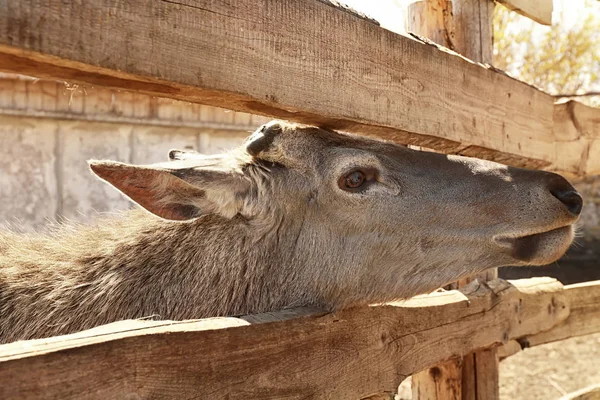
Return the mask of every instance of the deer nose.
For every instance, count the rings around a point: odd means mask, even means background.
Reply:
[[[568,181],[559,175],[553,174],[552,178],[549,183],[549,189],[552,195],[562,202],[570,213],[574,216],[578,216],[581,212],[583,204],[582,197]]]
[[[551,193],[562,202],[566,206],[570,213],[577,217],[580,214],[582,209],[583,203],[582,197],[575,191],[569,191],[565,192],[558,191]]]

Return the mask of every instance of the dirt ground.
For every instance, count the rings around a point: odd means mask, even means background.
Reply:
[[[552,400],[557,399],[566,394],[600,382],[600,333],[534,347],[527,349],[504,360],[500,364],[500,400]]]

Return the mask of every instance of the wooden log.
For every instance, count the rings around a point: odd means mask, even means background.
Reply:
[[[594,281],[566,286],[564,291],[567,301],[570,305],[570,316],[562,323],[558,324],[553,328],[542,333],[531,335],[526,335],[509,342],[504,345],[500,353],[502,358],[505,358],[516,353],[525,348],[562,340],[574,337],[600,332],[600,281]],[[548,309],[549,313],[554,312],[554,306]]]
[[[409,20],[408,29],[414,31],[456,51],[475,61],[488,63],[492,63],[492,21],[494,2],[487,0],[456,0],[452,2],[444,0],[425,0],[409,6],[409,15],[413,19]],[[454,366],[450,363],[413,375],[413,399],[418,400],[440,399],[449,400],[489,400],[499,398],[499,368],[496,348],[479,351],[468,355],[461,360],[454,361]],[[497,279],[497,270],[493,269],[476,277],[481,281]],[[455,283],[455,287],[460,288],[469,283],[469,279]],[[422,13],[420,18],[415,18],[419,11]],[[441,385],[437,382],[447,382],[447,385]]]
[[[461,370],[462,376],[462,381],[461,399],[466,400],[490,400],[499,398],[499,359],[497,353],[497,348],[487,348],[489,349],[480,350],[466,356],[462,363],[463,365]],[[497,269],[487,271],[483,276],[478,277],[483,281],[489,281],[498,277],[498,273]]]
[[[412,380],[412,399],[415,400],[429,399],[434,400],[461,399],[463,386],[462,381],[462,373],[463,359],[459,359],[439,364],[413,375]]]
[[[454,0],[452,4],[454,19],[454,49],[460,54],[475,61],[489,64],[493,64],[493,27],[492,22],[494,6],[494,2],[490,0]]]
[[[556,148],[557,162],[548,169],[560,171],[571,171],[575,176],[594,171],[600,174],[600,109],[588,106],[572,100],[562,103],[556,104],[554,108],[554,127],[556,139]]]
[[[281,317],[278,313],[240,318],[217,318],[188,322],[161,322],[141,321],[117,323],[73,335],[0,345],[0,396],[3,400],[48,398],[75,399],[148,398],[304,399],[367,398],[378,393],[393,392],[404,378],[429,366],[522,336],[548,330],[568,317],[569,311],[560,283],[547,277],[510,283],[498,280],[484,284],[474,282],[462,290],[438,293],[388,305],[349,309],[330,314],[289,311]],[[555,312],[547,313],[551,304]]]
[[[407,20],[406,26],[410,32],[423,36],[439,45],[456,51],[454,43],[455,41],[454,22],[452,4],[452,0],[419,0],[408,5],[406,13]]]
[[[7,0],[0,3],[0,70],[107,86],[325,126],[453,153],[471,154],[512,165],[542,169],[555,161],[555,141],[552,129],[553,97],[493,69],[469,61],[451,52],[383,29],[372,22],[323,1],[297,0],[275,3],[269,0],[254,0],[233,2],[191,1],[96,0],[69,2],[54,0]]]
[[[413,400],[481,400],[499,398],[499,359],[496,348],[488,348],[466,355],[462,358],[430,368],[414,375],[412,380],[413,390]],[[486,282],[497,278],[497,269],[491,269],[476,278],[481,282]],[[474,280],[466,279],[451,285],[459,289],[468,286]]]
[[[529,18],[543,25],[552,25],[553,0],[498,0],[498,2],[511,10]]]
[[[499,347],[497,352],[499,360],[501,361],[506,358],[519,352],[523,349],[520,343],[516,340],[511,340]]]
[[[467,372],[463,369],[463,376],[474,375],[474,380],[476,383],[476,389],[470,391],[472,397],[479,400],[499,398],[499,360],[497,354],[497,348],[487,348],[489,349],[480,350],[473,353],[474,361],[474,367]],[[469,398],[464,396],[463,396],[463,398]]]
[[[492,64],[493,54],[493,30],[492,23],[494,4],[491,0],[421,0],[410,4],[407,8],[407,30],[454,51],[476,62]]]

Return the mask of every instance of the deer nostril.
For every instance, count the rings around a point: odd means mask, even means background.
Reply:
[[[546,184],[548,189],[553,196],[562,202],[570,213],[574,216],[579,216],[582,210],[583,202],[581,195],[576,190],[566,179],[559,175],[554,173],[547,173],[546,180]]]
[[[582,197],[574,190],[562,191],[551,190],[551,193],[565,205],[571,214],[575,216],[579,215],[582,209],[583,203]]]

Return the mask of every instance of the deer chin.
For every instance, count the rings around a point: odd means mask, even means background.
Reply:
[[[574,238],[574,229],[573,225],[568,225],[562,227],[536,233],[519,236],[499,236],[494,239],[500,245],[509,249],[512,257],[518,262],[518,265],[544,265],[552,263],[562,257],[571,245]]]

